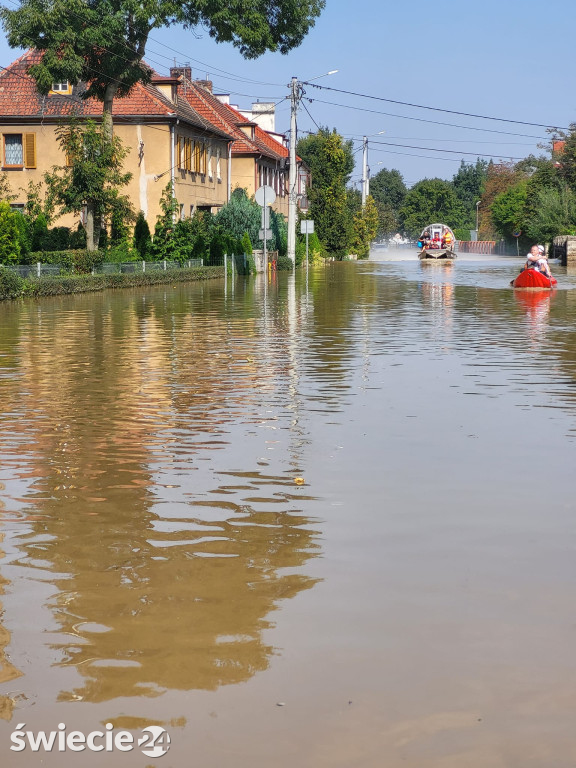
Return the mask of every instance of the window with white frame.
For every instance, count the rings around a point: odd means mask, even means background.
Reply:
[[[218,146],[216,154],[216,172],[217,180],[221,182],[221,150]]]

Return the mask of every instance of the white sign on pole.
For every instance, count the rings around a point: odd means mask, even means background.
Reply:
[[[261,224],[262,228],[268,229],[270,226],[270,207],[266,206],[262,208]]]
[[[256,190],[255,195],[255,200],[259,206],[266,206],[271,205],[275,202],[276,198],[276,194],[273,188],[267,185],[263,185]]]
[[[301,220],[301,234],[310,234],[314,233],[314,220]]]
[[[259,232],[259,239],[263,241],[272,239],[273,235],[273,233],[271,229],[260,229]]]

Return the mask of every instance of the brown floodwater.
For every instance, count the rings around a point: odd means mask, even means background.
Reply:
[[[557,267],[560,287],[555,293],[513,292],[508,286],[519,260],[467,256],[452,264],[419,264],[413,252],[375,252],[370,262],[330,264],[296,274],[158,287],[0,304],[0,767],[13,768],[92,766],[194,768],[574,768],[576,752],[576,277]],[[145,726],[163,726],[172,738],[169,753],[153,759],[138,748],[105,752],[13,749],[13,732],[104,731],[106,722],[139,738]]]

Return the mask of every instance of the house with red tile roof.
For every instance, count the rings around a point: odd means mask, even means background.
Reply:
[[[127,97],[115,99],[113,108],[114,130],[129,151],[123,167],[132,173],[132,179],[125,189],[136,211],[143,210],[152,229],[160,212],[159,202],[164,188],[172,180],[182,216],[189,216],[197,209],[215,211],[227,202],[232,187],[229,175],[231,146],[239,137],[226,123],[195,109],[193,101],[187,98],[185,85],[181,77],[153,75],[151,84],[137,84]],[[101,119],[103,105],[95,99],[82,99],[87,84],[54,83],[52,91],[46,96],[40,94],[27,70],[42,54],[31,49],[0,73],[0,149],[1,167],[16,198],[15,205],[24,205],[29,182],[38,183],[52,167],[65,165],[66,159],[56,137],[57,127],[75,115],[79,119]],[[67,216],[57,223],[74,225],[73,216]]]
[[[231,171],[230,175],[231,189],[244,188],[250,196],[262,185],[272,186],[277,196],[273,208],[287,217],[288,211],[288,195],[289,151],[286,145],[280,141],[278,135],[264,129],[254,120],[247,117],[235,107],[231,105],[226,97],[215,95],[212,90],[212,82],[204,80],[192,80],[191,67],[171,67],[171,75],[180,79],[180,99],[185,99],[193,110],[215,126],[233,136],[230,152]],[[297,157],[299,186],[297,193],[300,197],[304,197],[309,175],[301,159]]]

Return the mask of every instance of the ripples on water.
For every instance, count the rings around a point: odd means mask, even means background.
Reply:
[[[435,264],[392,260],[359,264],[337,264],[293,276],[277,275],[264,293],[262,280],[168,287],[0,305],[0,424],[1,536],[5,537],[0,594],[5,596],[4,631],[0,626],[0,718],[11,720],[20,695],[36,698],[43,716],[54,703],[136,701],[248,681],[290,648],[290,632],[275,634],[276,616],[310,590],[312,612],[324,610],[335,642],[356,597],[336,610],[329,598],[345,566],[364,580],[383,570],[402,595],[411,583],[404,564],[392,567],[400,549],[390,550],[388,564],[380,558],[395,536],[411,536],[426,504],[437,517],[447,471],[459,478],[441,524],[447,527],[480,466],[507,498],[509,479],[500,465],[513,454],[515,471],[529,455],[522,424],[509,415],[516,410],[558,409],[563,419],[561,435],[545,433],[546,447],[553,449],[574,430],[574,277],[561,275],[562,290],[549,294],[521,294],[506,288],[517,267],[508,260]],[[352,658],[363,644],[380,647],[365,626],[370,610],[358,615],[358,637],[348,641]],[[186,714],[167,699],[160,720]],[[424,560],[441,540],[422,523],[430,536]],[[127,704],[96,717],[129,716]],[[488,443],[490,455],[470,445],[478,437]],[[309,482],[300,488],[293,480],[302,476]],[[481,503],[495,502],[494,490]]]

